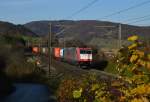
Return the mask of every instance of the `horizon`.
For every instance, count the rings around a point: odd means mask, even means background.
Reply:
[[[146,14],[148,13],[150,8],[148,4],[149,2],[150,4],[149,0],[141,0],[143,1],[135,0],[128,0],[124,1],[116,0],[116,2],[111,1],[107,0],[83,0],[69,1],[71,0],[61,1],[57,0],[53,1],[45,0],[38,0],[40,1],[34,0],[15,0],[11,1],[7,0],[1,0],[0,7],[1,5],[0,13],[1,11],[0,21],[4,21],[9,22],[15,24],[23,24],[28,23],[34,21],[49,20],[47,21],[53,20],[51,21],[68,20],[76,20],[74,21],[83,20],[90,20],[105,21],[117,23],[126,24],[137,26],[150,26],[150,15]],[[138,19],[140,20],[138,22],[137,18]],[[143,2],[143,5],[139,5],[142,4]],[[112,14],[115,13],[116,11],[116,14]]]
[[[150,25],[136,25],[128,24],[117,22],[109,21],[95,20],[35,20],[23,23],[24,24],[17,23],[19,24],[12,22],[8,21],[0,20],[0,22],[4,22],[11,23],[15,25],[24,25],[28,23],[37,22],[44,22],[45,21],[49,22],[53,21],[51,22],[56,21],[74,21],[74,22],[78,21],[76,22],[81,21],[92,21],[103,22],[107,22],[119,24],[132,26],[143,27],[150,27]]]

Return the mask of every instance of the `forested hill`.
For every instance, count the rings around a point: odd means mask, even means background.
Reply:
[[[39,35],[39,36],[43,36],[47,35],[49,30],[49,25],[48,27],[49,22],[53,23],[52,24],[52,30],[53,34],[55,34],[59,32],[64,28],[67,28],[63,33],[58,36],[63,36],[68,37],[75,38],[79,39],[84,37],[85,40],[90,40],[92,36],[93,37],[110,38],[114,39],[118,37],[118,23],[108,22],[103,21],[89,20],[72,21],[70,20],[59,20],[61,21],[35,21],[27,23],[24,26],[31,30],[35,33]],[[150,27],[135,26],[122,24],[122,38],[126,38],[127,36],[135,34],[139,35],[143,37],[150,37]],[[114,28],[108,27],[104,27],[107,26],[115,26]]]
[[[11,35],[9,36],[18,35],[22,35],[33,36],[37,36],[36,33],[35,33],[30,30],[26,28],[22,25],[16,25],[8,22],[0,21],[0,35]]]

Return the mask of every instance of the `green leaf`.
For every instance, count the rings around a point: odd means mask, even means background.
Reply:
[[[77,99],[81,97],[81,95],[82,91],[78,90],[74,90],[73,93],[73,97]]]
[[[102,101],[96,98],[95,98],[94,102],[102,102]]]
[[[143,68],[139,68],[139,72],[140,71],[144,72],[144,74],[150,74],[150,73],[149,69],[142,67]]]
[[[97,84],[93,84],[91,90],[94,91],[99,88],[99,85]]]
[[[126,69],[123,71],[123,75],[129,77],[133,77],[134,74],[133,74],[130,70]]]

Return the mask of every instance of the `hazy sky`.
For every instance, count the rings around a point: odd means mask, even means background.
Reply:
[[[92,5],[78,13],[72,16],[71,15],[75,13],[79,10],[87,5],[94,0],[1,0],[0,1],[0,20],[3,21],[8,21],[13,23],[20,24],[26,23],[31,21],[42,20],[60,20],[64,19],[83,20],[87,20],[85,19],[92,20],[102,20],[107,21],[107,20],[116,22],[129,23],[135,22],[133,21],[128,21],[128,19],[136,18],[141,17],[147,15],[149,15],[149,17],[147,17],[147,21],[142,21],[134,24],[137,25],[139,24],[144,25],[150,25],[150,3],[148,3],[144,5],[134,9],[109,17],[103,17],[117,11],[118,11],[132,6],[148,0],[95,0],[96,2]]]

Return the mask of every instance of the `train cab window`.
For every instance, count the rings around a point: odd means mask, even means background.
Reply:
[[[90,50],[85,53],[89,54],[92,54],[92,51]]]
[[[80,50],[80,54],[85,54],[85,50]]]
[[[90,50],[80,50],[80,54],[91,54],[93,52]]]

